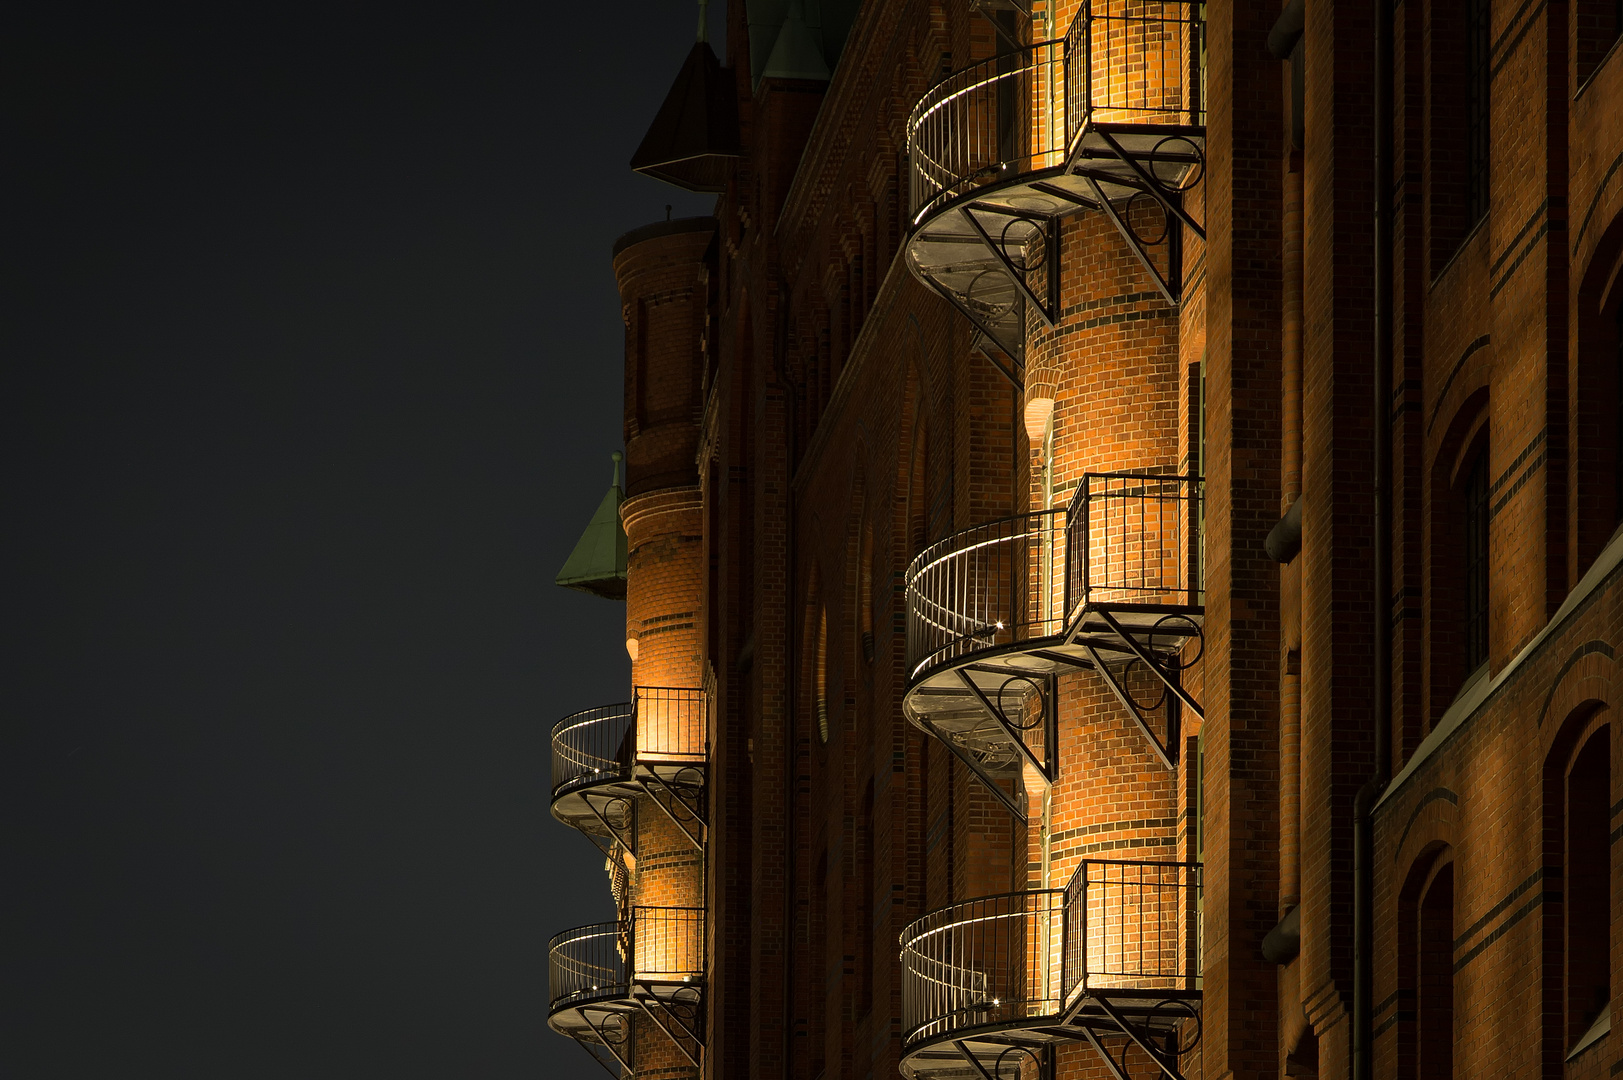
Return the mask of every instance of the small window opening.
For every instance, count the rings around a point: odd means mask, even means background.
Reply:
[[[829,709],[828,630],[827,608],[820,609],[814,671],[816,710],[819,736],[822,743],[826,744],[830,737]]]
[[[1454,865],[1451,861],[1438,870],[1420,902],[1419,911],[1417,973],[1417,1019],[1418,1077],[1428,1080],[1446,1080],[1453,1075],[1452,1067],[1454,995]]]
[[[1465,635],[1466,671],[1471,673],[1488,660],[1489,524],[1488,481],[1488,455],[1485,447],[1476,457],[1470,468],[1465,487]]]
[[[1466,10],[1467,122],[1467,232],[1486,214],[1488,205],[1489,153],[1490,21],[1488,0],[1467,0]]]
[[[1567,974],[1565,1046],[1571,1047],[1584,1037],[1609,1006],[1611,942],[1610,793],[1609,727],[1602,727],[1587,740],[1575,758],[1567,779],[1566,804]]]

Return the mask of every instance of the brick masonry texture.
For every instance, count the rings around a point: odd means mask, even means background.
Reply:
[[[704,910],[700,1065],[640,1012],[635,1076],[857,1080],[898,1075],[904,1056],[902,934],[913,920],[971,898],[1062,886],[1085,858],[1203,863],[1201,1043],[1176,1061],[1184,1077],[1352,1077],[1355,1040],[1354,797],[1376,775],[1385,788],[1374,808],[1370,1062],[1374,1077],[1597,1077],[1623,1074],[1623,1035],[1574,1044],[1623,1000],[1594,971],[1623,973],[1623,863],[1613,852],[1623,831],[1622,741],[1610,733],[1623,641],[1623,407],[1623,46],[1610,0],[1458,5],[1422,0],[1393,7],[1391,400],[1375,399],[1374,7],[1309,2],[1301,96],[1267,42],[1283,5],[1206,5],[1204,160],[1184,202],[1206,233],[1184,232],[1182,304],[1172,307],[1106,215],[1082,210],[1056,220],[1055,256],[1031,246],[1033,289],[1059,275],[1053,326],[1029,312],[1022,365],[982,342],[970,320],[911,273],[908,115],[932,85],[1008,46],[1063,35],[1080,3],[1036,4],[1032,18],[963,0],[867,0],[859,5],[830,80],[752,79],[750,11],[728,3],[725,70],[738,102],[742,151],[711,217],[655,224],[625,237],[612,254],[626,332],[627,606],[635,683],[709,691],[704,852],[641,797],[629,903]],[[1096,672],[1057,677],[1058,769],[1045,816],[1040,776],[1027,767],[1023,821],[938,740],[907,720],[906,571],[920,551],[967,528],[1067,504],[1084,474],[1114,469],[1205,476],[1202,636],[1184,649],[1182,681],[1205,714],[1185,709],[1171,770]],[[1390,536],[1374,532],[1376,409],[1391,422]],[[1021,1078],[1112,1077],[1092,1048],[1073,1042]],[[1467,570],[1467,477],[1487,470],[1483,574]],[[1294,499],[1303,498],[1301,551],[1281,567],[1263,543]],[[1300,951],[1283,966],[1263,959],[1262,939],[1299,906]],[[1468,600],[1485,581],[1485,661],[1468,671]],[[1391,625],[1391,685],[1375,686],[1375,619]],[[1380,694],[1391,701],[1390,757],[1378,762],[1372,720]],[[1391,543],[1392,596],[1375,597],[1371,569],[1379,542]],[[1119,208],[1142,237],[1157,233],[1161,213],[1145,199]],[[1141,666],[1124,674],[1130,694],[1151,702],[1161,686]],[[1123,1051],[1129,1076],[1157,1073],[1137,1047]],[[1600,791],[1584,757],[1607,745]],[[1488,19],[1473,47],[1468,9]]]

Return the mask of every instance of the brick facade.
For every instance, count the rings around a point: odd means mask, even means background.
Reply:
[[[1032,293],[1058,297],[1048,318],[1027,303],[1023,354],[1004,354],[909,261],[930,220],[913,221],[908,114],[941,79],[1021,42],[1062,39],[1081,5],[1038,5],[1033,20],[958,0],[867,0],[830,54],[831,80],[754,77],[761,5],[729,4],[726,67],[737,93],[742,151],[713,217],[657,224],[627,235],[613,252],[626,317],[627,633],[636,684],[709,691],[704,852],[653,806],[638,806],[633,903],[705,910],[701,1067],[638,1013],[636,1075],[745,1078],[1111,1076],[1048,985],[1061,955],[1018,937],[1028,962],[1002,991],[970,947],[928,983],[981,1018],[961,1025],[980,1064],[926,1053],[904,1020],[920,963],[899,944],[915,921],[975,899],[1063,890],[1084,863],[1201,865],[1199,915],[1167,948],[1198,948],[1200,1023],[1151,1017],[1187,1051],[1164,1060],[1185,1077],[1353,1076],[1358,1053],[1376,1076],[1616,1076],[1623,1054],[1605,1030],[1619,953],[1619,745],[1609,728],[1623,638],[1620,305],[1623,253],[1623,52],[1614,4],[1400,4],[1393,9],[1390,297],[1376,292],[1375,6],[1308,2],[1292,62],[1269,54],[1290,17],[1270,6],[1209,5],[1202,55],[1165,65],[1166,36],[1135,38],[1142,79],[1100,74],[1119,93],[1200,77],[1203,152],[1181,203],[1205,228],[1181,232],[1182,298],[1173,307],[1123,236],[1166,227],[1154,199],[1119,200],[1123,226],[1079,201],[1022,252]],[[1193,705],[1178,705],[1124,644],[1103,660],[1043,635],[1072,616],[1061,580],[1041,576],[1086,473],[1205,477],[1195,565],[1202,631],[1162,657]],[[909,656],[909,566],[961,556],[955,536],[1049,510],[1059,532],[1026,543],[995,588],[1021,589],[1020,626],[953,624],[972,661],[1049,673],[1003,684],[1018,729],[931,727],[920,705],[927,664]],[[1375,531],[1377,407],[1391,425],[1390,536]],[[1300,497],[1300,547],[1276,563],[1265,544]],[[1380,312],[1391,332],[1391,401],[1374,402]],[[1390,624],[1391,685],[1376,686],[1377,618]],[[1111,1045],[1133,1077],[1157,1066],[1117,1033]],[[1389,544],[1392,594],[1376,598],[1371,568]],[[1023,178],[995,167],[976,180],[988,195]],[[1373,959],[1367,1012],[1358,998],[1361,947]],[[1355,914],[1365,883],[1373,895],[1368,938]],[[1014,1018],[1009,994],[1053,1006]],[[1381,697],[1391,701],[1391,732],[1373,730]],[[1360,866],[1355,843],[1367,824],[1374,859]],[[1150,263],[1169,268],[1172,248],[1148,244]]]

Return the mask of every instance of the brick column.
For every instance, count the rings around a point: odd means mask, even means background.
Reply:
[[[1277,971],[1260,954],[1260,941],[1278,919],[1279,573],[1264,551],[1264,539],[1279,517],[1281,449],[1282,257],[1280,135],[1282,128],[1280,71],[1264,44],[1276,12],[1268,5],[1213,5],[1209,10],[1206,283],[1206,640],[1204,660],[1205,912],[1204,1074],[1207,1078],[1277,1076]]]

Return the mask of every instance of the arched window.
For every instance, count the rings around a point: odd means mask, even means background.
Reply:
[[[1566,964],[1565,997],[1565,1047],[1577,1047],[1598,1021],[1607,1017],[1610,998],[1611,911],[1610,818],[1610,769],[1609,726],[1599,726],[1580,746],[1567,773],[1565,787]]]
[[[1577,361],[1570,410],[1573,563],[1568,570],[1574,583],[1587,571],[1623,519],[1623,281],[1618,269],[1623,260],[1623,220],[1622,216],[1603,227],[1599,221],[1592,227],[1602,235],[1580,280],[1576,306]]]
[[[1452,1075],[1452,1052],[1454,1040],[1454,865],[1451,860],[1438,867],[1420,896],[1418,907],[1416,974],[1417,1077],[1426,1080],[1448,1080]]]
[[[1399,896],[1398,967],[1400,995],[1413,1004],[1400,1006],[1397,1040],[1397,1075],[1405,1080],[1447,1080],[1452,1076],[1454,1033],[1454,986],[1455,868],[1451,849],[1441,845],[1416,862]]]
[[[928,435],[926,420],[921,416],[914,424],[907,507],[907,534],[909,557],[916,555],[927,546],[929,525],[928,502]]]
[[[826,605],[819,608],[814,671],[814,688],[816,716],[820,741],[825,744],[830,740],[829,702],[829,673],[828,618]]]
[[[1488,661],[1488,605],[1490,572],[1489,551],[1489,505],[1488,456],[1484,442],[1467,469],[1460,487],[1464,522],[1464,621],[1465,669],[1469,674]]]
[[[872,520],[865,507],[861,529],[858,552],[857,583],[857,604],[860,654],[865,662],[872,663],[875,656],[874,616],[873,603],[874,551]]]
[[[1491,607],[1492,573],[1490,534],[1491,501],[1490,408],[1486,388],[1471,393],[1445,431],[1433,463],[1430,486],[1431,508],[1426,606],[1429,706],[1426,712],[1428,725],[1437,722],[1470,678],[1489,659],[1492,632]]]

